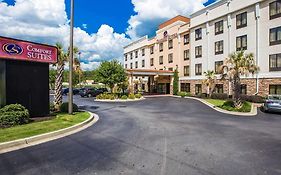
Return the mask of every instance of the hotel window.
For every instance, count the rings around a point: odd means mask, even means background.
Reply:
[[[181,83],[181,92],[190,92],[190,83]]]
[[[276,1],[269,4],[270,11],[269,14],[270,12],[269,16],[270,14],[270,19],[274,19],[280,17],[281,17],[281,1],[279,0]]]
[[[195,64],[195,75],[202,75],[202,64]]]
[[[219,93],[222,94],[223,92],[223,84],[216,84],[214,91],[215,93]]]
[[[130,63],[130,69],[133,69],[133,63]]]
[[[222,64],[223,66],[223,61],[216,61],[215,64],[215,73],[217,74],[221,74],[221,70],[222,72],[221,68]]]
[[[125,64],[125,69],[127,69],[127,64]]]
[[[135,51],[135,58],[138,58],[138,51]]]
[[[243,35],[245,36],[240,36],[236,38],[236,50],[239,51],[243,50],[247,50],[247,35]]]
[[[189,50],[184,50],[184,61],[189,60]]]
[[[269,85],[269,94],[274,95],[281,95],[281,85]]]
[[[135,65],[136,70],[138,67],[138,62],[136,60]]]
[[[270,37],[269,35],[270,39],[270,45],[274,45],[281,44],[281,26],[279,27],[278,27],[270,29]]]
[[[133,59],[133,53],[130,53],[130,59]]]
[[[200,84],[195,84],[195,94],[197,95],[202,93],[202,85]]]
[[[269,56],[269,71],[281,71],[281,53],[279,54],[274,54]]]
[[[127,61],[127,54],[125,54],[124,57],[125,57],[125,61]]]
[[[163,43],[160,43],[159,46],[159,51],[162,52],[163,50]]]
[[[189,66],[184,66],[184,76],[189,76],[189,72],[190,72]]]
[[[145,60],[142,60],[142,67],[145,67]]]
[[[215,35],[222,34],[223,32],[223,20],[216,22],[215,25]]]
[[[236,27],[237,29],[242,28],[247,26],[247,12],[243,12],[245,13],[238,14],[236,17]]]
[[[247,95],[247,85],[245,84],[241,84],[240,87],[241,94],[246,95]]]
[[[200,29],[196,29],[195,32],[195,40],[198,41],[196,40],[201,40],[202,38],[202,28],[198,28]]]
[[[150,66],[154,66],[154,59],[152,57],[150,60]]]
[[[159,64],[162,65],[163,63],[163,56],[160,56],[159,59]]]
[[[168,56],[168,63],[173,63],[173,53],[170,53]]]
[[[168,48],[171,49],[173,48],[173,40],[171,38],[168,42]]]
[[[173,71],[173,68],[168,68],[169,71]]]
[[[187,35],[184,35],[184,45],[185,45],[189,43],[189,34],[185,34]]]
[[[202,46],[199,46],[195,47],[195,57],[198,58],[202,57]]]
[[[154,46],[151,46],[150,49],[150,54],[154,54]]]
[[[220,41],[216,42],[215,43],[215,55],[223,54],[223,40]]]
[[[142,49],[142,56],[145,56],[145,49]]]

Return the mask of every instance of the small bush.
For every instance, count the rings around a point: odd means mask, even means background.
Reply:
[[[198,94],[194,97],[201,98],[207,98],[207,94],[205,93],[200,93]]]
[[[264,97],[257,95],[241,95],[241,100],[250,102],[255,103],[264,103],[265,100]]]
[[[228,94],[224,93],[212,93],[210,97],[210,98],[215,99],[219,99],[224,100],[228,99]]]
[[[51,112],[55,112],[56,111],[54,103],[50,103],[50,107],[49,108]]]
[[[141,94],[136,94],[135,97],[136,98],[140,99],[142,96]]]
[[[123,100],[127,100],[128,98],[128,96],[124,95],[120,98]]]
[[[133,94],[129,94],[128,98],[131,99],[135,99],[135,95]]]
[[[67,103],[63,103],[60,107],[60,112],[64,113],[68,113],[68,101]],[[73,112],[78,112],[78,106],[77,105],[73,103]]]
[[[113,100],[117,98],[117,95],[108,93],[104,93],[99,95],[95,98],[102,100]]]
[[[19,104],[12,104],[6,106],[1,109],[0,110],[0,127],[8,127],[12,126],[25,124],[29,122],[29,116],[30,118],[29,112],[26,108]]]
[[[229,111],[242,112],[250,112],[251,110],[251,103],[247,102],[243,102],[243,106],[239,109],[235,108],[234,103],[234,101],[230,100],[226,101],[222,106],[218,106],[221,108]]]
[[[178,92],[177,95],[182,97],[183,98],[189,96],[191,96],[191,94],[187,92],[181,91],[182,92]]]

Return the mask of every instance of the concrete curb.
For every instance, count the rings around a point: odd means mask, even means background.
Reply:
[[[94,124],[99,120],[99,116],[96,114],[86,111],[90,114],[90,118],[83,122],[70,127],[55,131],[52,132],[39,135],[21,139],[2,143],[0,143],[0,154],[9,152],[17,150],[36,145],[54,140],[76,133],[85,129]]]
[[[184,97],[188,99],[193,99],[199,101],[215,110],[222,113],[227,114],[241,116],[256,116],[257,114],[257,105],[252,103],[251,112],[236,112],[224,110],[219,108],[214,105],[209,103],[203,99],[198,98],[194,97]],[[183,97],[177,96],[173,96],[176,98],[181,98]]]
[[[142,98],[138,99],[130,99],[124,100],[120,99],[114,100],[97,100],[97,99],[94,101],[99,102],[113,102],[111,103],[118,102],[129,102],[140,101],[145,100],[145,98]]]

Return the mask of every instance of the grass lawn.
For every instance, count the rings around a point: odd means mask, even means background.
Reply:
[[[212,104],[216,106],[222,106],[224,104],[225,100],[211,99],[205,99],[206,102],[207,100],[207,102]]]
[[[50,132],[58,130],[69,127],[82,122],[86,120],[90,117],[90,114],[86,112],[77,112],[79,113],[75,113],[73,116],[66,114],[59,114],[53,119],[46,121],[29,123],[29,124],[22,125],[9,128],[0,129],[0,143],[19,139],[33,136]]]

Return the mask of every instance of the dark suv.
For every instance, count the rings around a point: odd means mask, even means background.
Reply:
[[[107,89],[105,88],[98,88],[100,89],[94,88],[84,88],[84,89],[79,92],[81,93],[79,93],[81,97],[95,97],[105,92],[107,92]]]

